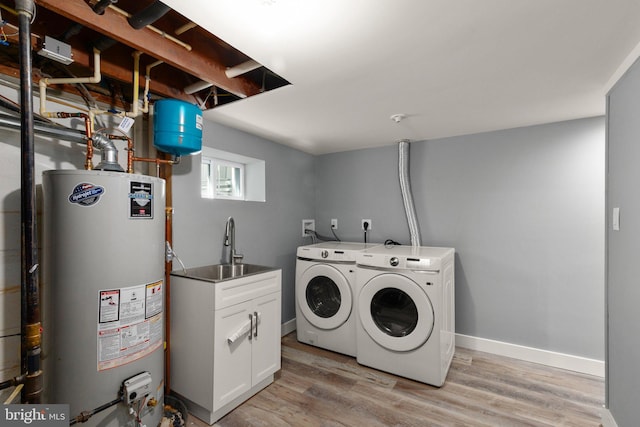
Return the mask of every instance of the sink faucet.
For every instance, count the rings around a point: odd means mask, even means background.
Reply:
[[[230,247],[229,253],[230,263],[231,265],[235,265],[237,261],[241,261],[244,255],[236,253],[235,242],[235,222],[233,217],[229,217],[226,223],[224,245]]]

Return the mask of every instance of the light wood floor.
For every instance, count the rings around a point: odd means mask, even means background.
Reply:
[[[298,343],[294,332],[282,339],[282,370],[277,374],[275,382],[214,424],[219,427],[280,426],[368,426],[509,426],[564,426],[587,427],[600,425],[600,414],[604,400],[604,380],[600,378],[470,350],[458,348],[445,384],[439,388],[391,375],[359,365],[353,358]],[[190,415],[186,426],[204,427],[208,425]]]

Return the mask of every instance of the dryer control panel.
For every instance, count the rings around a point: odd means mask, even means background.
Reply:
[[[414,270],[428,270],[433,269],[433,263],[431,258],[406,258],[406,268]],[[439,265],[439,260],[437,260],[437,261]]]
[[[398,255],[364,253],[357,255],[356,260],[357,265],[376,268],[380,268],[392,270],[396,269],[420,271],[439,271],[442,263],[440,258],[417,258]]]

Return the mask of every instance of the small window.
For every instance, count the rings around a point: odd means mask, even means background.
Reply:
[[[238,154],[203,146],[201,157],[201,197],[210,199],[235,200],[266,202],[266,178],[265,174],[266,166],[264,160],[249,157]]]
[[[201,191],[202,197],[207,198],[238,200],[245,200],[244,181],[245,164],[219,159],[202,156],[202,161],[201,184],[202,184]]]

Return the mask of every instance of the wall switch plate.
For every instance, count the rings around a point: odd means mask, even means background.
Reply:
[[[619,231],[620,229],[620,209],[619,207],[615,207],[613,208],[612,221],[612,227],[614,231]]]
[[[338,228],[338,220],[334,218],[335,219],[331,219],[331,229],[335,229],[334,230]]]
[[[310,235],[306,233],[306,229],[307,230],[315,231],[315,220],[313,219],[303,219],[302,222],[302,237],[306,237]]]
[[[365,222],[369,224],[368,225],[367,231],[371,230],[372,228],[372,223],[371,219],[362,219],[361,227],[363,231],[364,229],[365,231],[365,227],[364,226]]]

